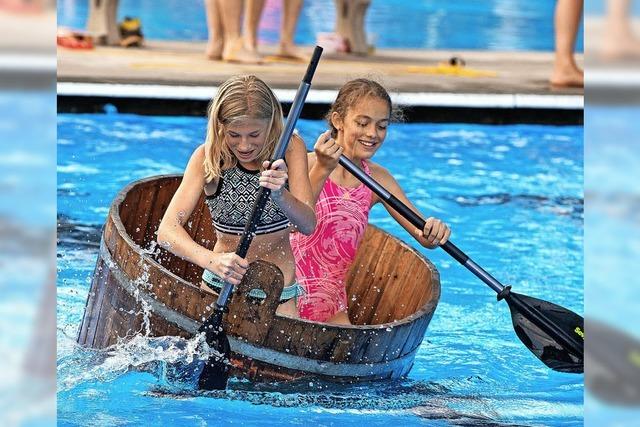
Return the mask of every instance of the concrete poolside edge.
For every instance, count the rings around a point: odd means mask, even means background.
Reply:
[[[433,92],[391,92],[392,99],[395,103],[406,106],[455,107],[486,108],[529,108],[552,109],[582,109],[584,104],[582,95],[508,94],[449,93]],[[126,98],[146,98],[209,101],[217,92],[218,86],[182,86],[123,84],[57,82],[57,92],[59,96],[121,97]],[[337,90],[317,89],[311,89],[307,97],[307,103],[316,104],[329,104],[337,97]],[[296,91],[292,89],[273,89],[280,102],[291,103]]]
[[[507,94],[447,93],[418,93],[392,92],[393,101],[401,106],[407,122],[450,122],[496,124],[512,124],[583,125],[583,97],[567,95]],[[58,82],[58,112],[63,113],[102,113],[112,111],[126,114],[204,116],[211,98],[217,90],[217,86],[181,86]],[[322,119],[338,91],[323,89],[311,89],[301,116],[307,119]],[[287,113],[295,93],[294,89],[273,89]]]

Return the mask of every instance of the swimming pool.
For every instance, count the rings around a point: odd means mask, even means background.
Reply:
[[[181,172],[193,148],[204,139],[205,119],[190,117],[156,117],[114,114],[82,115],[61,114],[58,125],[58,420],[60,425],[147,425],[151,424],[196,425],[223,419],[229,424],[260,425],[268,418],[270,425],[306,424],[317,425],[406,425],[497,424],[582,425],[583,376],[550,372],[515,337],[506,305],[496,303],[493,292],[441,251],[420,250],[432,259],[441,273],[442,298],[408,377],[402,381],[342,386],[314,383],[269,387],[234,381],[229,391],[206,396],[177,381],[166,361],[187,360],[194,354],[180,345],[162,353],[155,349],[171,345],[165,339],[139,339],[106,353],[79,348],[75,343],[97,255],[100,230],[115,193],[133,180],[152,175]],[[524,293],[553,301],[581,314],[583,303],[582,251],[583,209],[582,128],[522,125],[498,126],[446,124],[395,124],[375,159],[389,168],[421,211],[445,218],[453,228],[452,240],[496,277]],[[372,211],[372,222],[410,243],[408,235],[379,206]],[[301,120],[298,128],[309,146],[326,125],[318,121]]]
[[[395,0],[373,0],[368,10],[365,23],[368,34],[375,34],[375,45],[380,48],[519,50],[554,50],[553,16],[555,0],[540,0],[532,2],[517,0],[459,0],[454,2],[425,0],[417,1]],[[125,16],[141,17],[145,37],[152,39],[175,40],[207,40],[203,1],[165,0],[120,0],[118,21]],[[300,16],[295,39],[297,43],[311,45],[315,43],[317,32],[334,32],[335,9],[331,0],[306,0]],[[85,29],[88,13],[88,2],[83,0],[62,0],[57,2],[58,25]],[[278,39],[280,13],[278,0],[267,0],[259,34],[261,41],[274,44]],[[583,50],[582,30],[578,36],[578,52]]]

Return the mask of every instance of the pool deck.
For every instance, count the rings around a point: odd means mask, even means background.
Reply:
[[[583,90],[574,88],[560,89],[551,88],[547,80],[551,69],[553,56],[551,52],[437,51],[378,49],[374,55],[364,57],[342,54],[324,54],[313,81],[314,89],[336,90],[348,79],[361,76],[372,76],[381,80],[391,92],[410,94],[446,94],[503,95],[512,94],[549,96],[554,99],[582,99]],[[58,48],[58,83],[77,83],[168,86],[217,86],[231,75],[245,73],[257,74],[272,87],[279,89],[296,89],[306,66],[305,62],[278,61],[255,65],[235,64],[209,60],[204,55],[205,43],[150,40],[144,48],[98,47],[88,51]],[[488,72],[494,75],[476,76],[446,75],[439,72],[437,65],[455,55],[464,58],[468,71]],[[275,46],[260,46],[261,52],[267,55],[275,53]],[[303,47],[302,51],[310,55],[311,47]],[[578,60],[582,63],[582,56],[578,54]]]
[[[585,18],[585,33],[589,36],[586,45],[586,69],[585,78],[588,89],[588,95],[589,103],[620,104],[631,104],[638,105],[640,101],[640,55],[613,59],[604,57],[601,52],[606,30],[605,22],[602,17],[595,17],[591,16]],[[640,33],[640,19],[636,18],[630,22],[636,38]]]

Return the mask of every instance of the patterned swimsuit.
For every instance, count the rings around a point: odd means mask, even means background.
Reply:
[[[215,229],[221,232],[230,234],[241,235],[250,216],[259,188],[259,170],[248,170],[239,164],[234,167],[223,171],[219,179],[218,186],[215,193],[206,197],[205,202],[209,208]],[[256,231],[256,235],[267,234],[286,229],[290,226],[289,220],[285,214],[270,197],[260,218]]]
[[[299,232],[291,234],[290,240],[296,264],[296,279],[304,290],[304,294],[298,298],[298,311],[301,318],[322,322],[326,321],[340,311],[346,311],[348,307],[345,283],[346,274],[351,266],[367,226],[372,197],[372,192],[363,184],[354,188],[346,188],[335,183],[328,178],[325,182],[316,204],[315,211],[317,219],[317,227],[312,235],[306,236]],[[366,174],[371,174],[366,162],[362,160],[362,167]]]
[[[238,163],[235,167],[222,171],[215,194],[206,196],[205,201],[210,211],[214,228],[220,232],[230,234],[241,235],[250,216],[259,188],[259,170],[248,170]],[[259,235],[272,233],[289,228],[290,224],[288,217],[270,197],[258,223],[255,234]],[[222,288],[224,280],[205,268],[202,276],[203,280],[217,292]],[[299,285],[295,283],[284,287],[281,296],[282,301],[297,297],[302,291]],[[254,289],[248,294],[258,298],[265,298],[266,294],[262,290]]]

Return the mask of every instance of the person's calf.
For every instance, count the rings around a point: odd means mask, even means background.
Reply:
[[[205,54],[208,59],[215,60],[221,60],[223,51],[224,44],[222,39],[216,39],[212,40],[210,39],[207,44]]]

